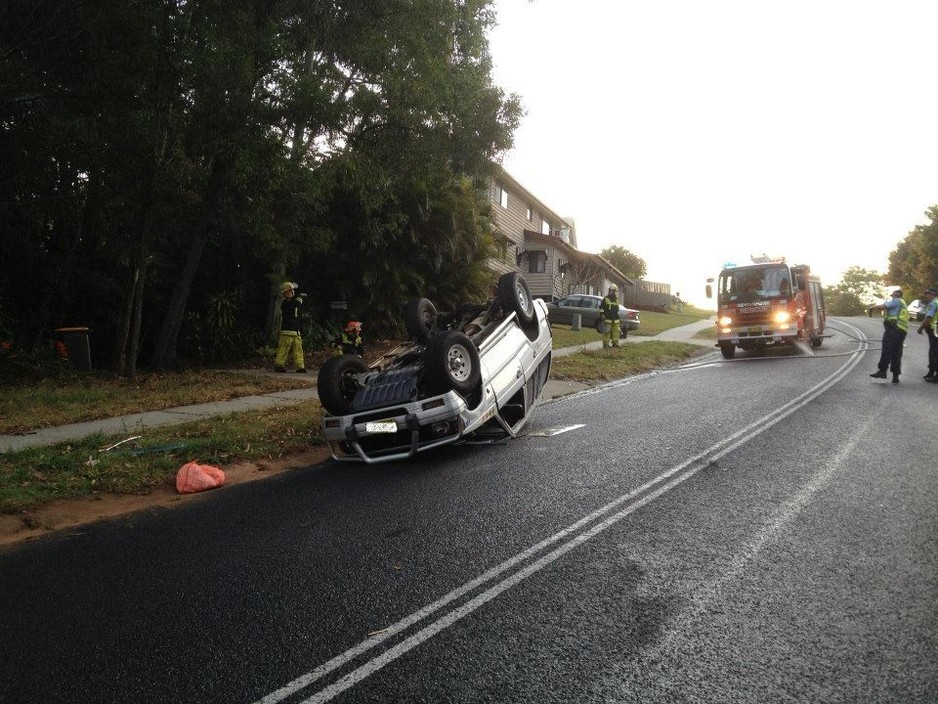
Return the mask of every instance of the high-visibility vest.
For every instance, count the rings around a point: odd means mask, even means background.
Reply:
[[[938,317],[938,302],[934,299],[926,305],[926,317],[928,320],[928,328],[932,330],[933,332],[936,331],[936,317]]]
[[[899,302],[901,307],[896,315],[887,315],[885,319],[887,321],[893,320],[900,331],[907,332],[909,319],[910,319],[906,303],[900,297]]]
[[[613,322],[618,320],[619,306],[618,302],[613,302],[608,296],[603,299],[601,306],[601,311],[603,319]]]

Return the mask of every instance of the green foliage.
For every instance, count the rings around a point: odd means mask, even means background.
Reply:
[[[618,245],[614,245],[601,250],[600,255],[627,276],[634,279],[641,279],[647,274],[647,266],[644,260],[630,251]]]
[[[895,282],[914,294],[907,295],[907,299],[916,297],[918,292],[938,284],[938,205],[929,208],[924,214],[929,220],[928,224],[916,226],[889,256],[889,266],[888,273],[890,281]]]
[[[509,148],[521,111],[518,100],[493,85],[485,31],[495,22],[491,0],[384,0],[350,4],[273,2],[136,3],[39,0],[6,8],[0,43],[15,50],[3,53],[0,158],[5,170],[0,186],[0,309],[11,332],[28,349],[61,325],[90,325],[98,361],[128,350],[132,311],[140,310],[141,355],[163,363],[178,356],[211,362],[252,348],[269,315],[268,273],[286,270],[309,271],[319,302],[349,299],[376,331],[397,326],[397,310],[410,296],[433,292],[448,300],[482,295],[489,283],[482,265],[491,243],[483,206],[466,192],[467,179],[484,178],[492,160]]]
[[[831,315],[849,316],[862,314],[870,304],[881,301],[885,296],[883,277],[880,273],[853,265],[846,270],[841,281],[837,285],[827,286],[823,289],[827,313]]]

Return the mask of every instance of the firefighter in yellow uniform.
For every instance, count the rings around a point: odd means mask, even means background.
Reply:
[[[281,326],[274,370],[275,372],[282,373],[286,371],[285,366],[288,356],[292,356],[296,373],[306,373],[300,326],[299,309],[305,299],[305,293],[296,294],[298,284],[290,282],[283,282],[280,288],[282,297],[281,306]]]
[[[618,287],[614,284],[609,286],[607,295],[603,300],[601,306],[601,316],[606,322],[608,326],[608,339],[603,337],[603,347],[619,347],[621,330],[619,316],[619,304],[617,298]]]
[[[333,356],[340,356],[343,354],[354,354],[360,357],[364,357],[364,351],[362,333],[362,323],[353,320],[348,322],[343,332],[334,339],[333,344]]]

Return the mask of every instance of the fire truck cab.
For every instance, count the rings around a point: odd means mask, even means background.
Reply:
[[[738,266],[734,264],[725,265],[717,281],[717,343],[724,358],[733,359],[737,348],[745,350],[759,350],[771,345],[791,345],[799,341],[808,343],[815,349],[822,344],[826,320],[826,315],[820,278],[811,274],[808,265],[788,265],[784,259],[761,258],[753,258],[753,264]],[[714,293],[709,283],[706,289],[707,297],[711,298]]]

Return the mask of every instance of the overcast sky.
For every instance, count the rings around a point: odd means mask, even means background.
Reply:
[[[886,272],[889,254],[913,227],[928,222],[923,212],[938,201],[938,0],[785,0],[496,0],[498,27],[489,35],[497,82],[505,91],[519,94],[527,111],[503,167],[558,214],[574,218],[580,250],[595,252],[616,243],[644,258],[649,280],[669,282],[687,300],[703,304],[705,278],[716,275],[725,261],[747,262],[750,254],[780,255],[795,263],[809,263],[827,285],[836,283],[851,264]]]

